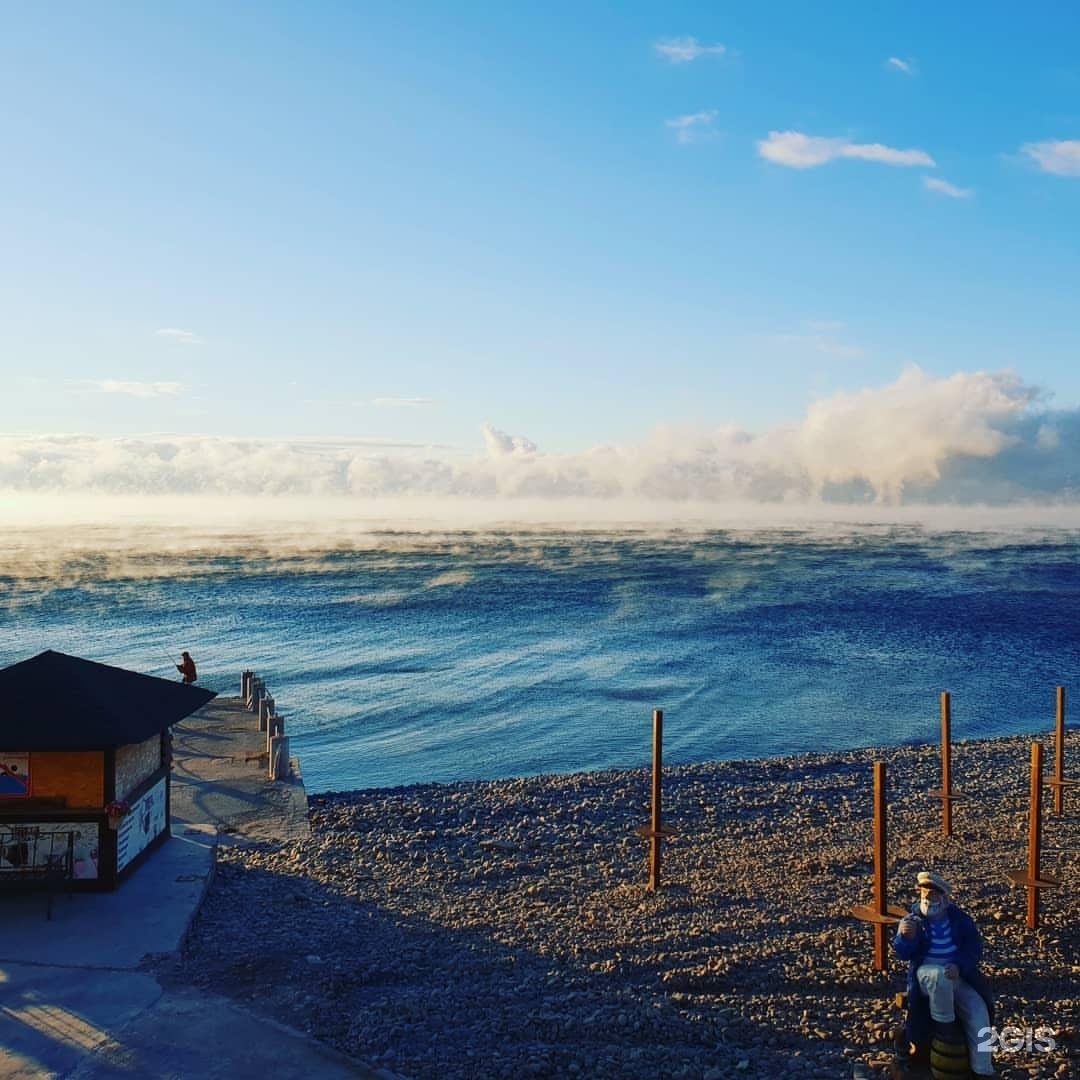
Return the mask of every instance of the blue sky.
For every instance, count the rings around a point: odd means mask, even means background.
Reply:
[[[0,302],[0,433],[343,438],[481,452],[484,426],[556,455],[643,441],[655,429],[768,431],[805,423],[813,406],[895,386],[914,364],[929,395],[960,374],[1013,372],[1025,394],[1066,413],[1080,408],[1076,299],[1080,264],[1080,17],[1065,5],[793,4],[408,3],[25,5],[7,12],[1,41]]]

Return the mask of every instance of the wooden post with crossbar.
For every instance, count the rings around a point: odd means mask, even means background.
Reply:
[[[856,919],[873,924],[874,929],[874,969],[882,973],[888,969],[887,939],[890,928],[908,913],[904,908],[887,905],[887,826],[886,763],[878,761],[873,763],[874,797],[873,886],[873,903],[853,907],[850,912]]]
[[[653,711],[653,723],[651,817],[650,824],[640,827],[636,830],[637,834],[650,840],[650,854],[648,890],[653,891],[660,889],[661,873],[661,845],[664,840],[673,839],[676,835],[674,830],[664,827],[662,823],[662,767],[663,711],[659,709]]]
[[[930,793],[942,801],[942,829],[945,836],[952,836],[952,803],[964,798],[952,789],[951,758],[951,701],[949,692],[941,692],[941,748],[942,770],[942,789]]]
[[[1055,774],[1044,783],[1053,789],[1054,797],[1054,815],[1061,816],[1064,812],[1064,796],[1066,788],[1080,784],[1078,780],[1065,778],[1064,746],[1065,742],[1065,688],[1059,685],[1056,689],[1055,757]]]
[[[1029,829],[1028,862],[1026,869],[1008,872],[1008,877],[1013,883],[1027,887],[1027,927],[1037,929],[1039,922],[1040,890],[1056,888],[1061,884],[1057,879],[1040,873],[1041,837],[1041,810],[1043,749],[1040,743],[1034,742],[1031,747],[1030,816]]]

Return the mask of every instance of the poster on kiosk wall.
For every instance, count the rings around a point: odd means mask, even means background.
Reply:
[[[31,795],[30,758],[29,752],[0,752],[0,798],[25,798]]]
[[[160,781],[135,801],[130,812],[122,819],[117,835],[117,872],[121,871],[148,846],[151,841],[165,830],[166,778],[162,777]]]

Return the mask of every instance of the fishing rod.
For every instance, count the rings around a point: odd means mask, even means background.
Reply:
[[[173,661],[171,651],[166,650],[158,641],[157,645],[157,649],[160,650],[161,654],[168,657],[170,663],[176,663]]]
[[[168,655],[168,667],[173,670],[178,670],[178,666],[174,658],[171,653],[167,653],[163,646],[158,641],[157,648],[160,649],[163,655]]]

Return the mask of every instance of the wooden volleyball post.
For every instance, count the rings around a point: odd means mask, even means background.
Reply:
[[[653,892],[659,889],[661,873],[661,845],[663,840],[672,839],[677,835],[675,831],[662,825],[662,765],[663,711],[658,709],[653,712],[652,789],[651,818],[650,824],[635,829],[637,835],[650,839],[650,863],[648,889]]]
[[[875,945],[874,954],[874,969],[882,973],[888,969],[887,930],[907,914],[905,909],[888,905],[886,900],[887,830],[886,767],[885,762],[873,762],[874,789],[873,900],[871,904],[855,906],[850,912],[856,919],[873,924]]]
[[[930,793],[942,800],[942,821],[943,835],[952,836],[952,802],[960,800],[964,797],[953,791],[951,773],[951,719],[950,696],[949,692],[941,692],[941,730],[942,786],[941,790]]]
[[[1061,885],[1058,880],[1048,875],[1040,875],[1041,833],[1042,760],[1043,750],[1040,743],[1036,742],[1032,744],[1031,761],[1030,812],[1028,863],[1026,870],[1010,871],[1007,877],[1015,884],[1027,887],[1027,927],[1037,929],[1039,921],[1039,889],[1051,889]]]
[[[1059,685],[1056,689],[1055,759],[1055,775],[1046,780],[1044,784],[1054,789],[1054,816],[1061,816],[1064,811],[1064,798],[1065,788],[1077,785],[1080,781],[1066,779],[1064,762],[1065,722],[1065,688]]]

